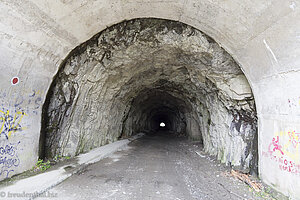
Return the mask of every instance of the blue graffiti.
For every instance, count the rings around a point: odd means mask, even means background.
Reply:
[[[0,156],[0,165],[2,164],[3,166],[1,167],[11,168],[12,166],[16,167],[19,166],[20,161],[18,157],[14,158],[9,158],[5,156]]]
[[[30,97],[34,97],[36,95],[36,91],[35,90],[31,91],[34,93],[30,95],[28,96]]]
[[[19,106],[23,104],[24,100],[25,99],[21,96],[18,96],[15,101],[14,107],[18,108]]]
[[[24,91],[23,93],[19,94],[20,93],[9,94],[5,91],[1,91],[0,89],[0,99],[2,100],[2,107],[8,107],[13,108],[17,110],[22,110],[26,111],[27,114],[31,114],[32,113],[37,115],[39,110],[38,110],[41,106],[42,105],[42,101],[41,92],[38,90],[31,90],[30,92]],[[8,102],[5,105],[3,102],[6,101]]]
[[[16,152],[15,150],[16,150],[14,146],[10,145],[6,145],[5,147],[0,147],[0,155],[3,155],[1,156],[5,155],[14,156]]]
[[[10,173],[14,172],[14,169],[19,166],[20,162],[20,160],[17,153],[17,149],[20,142],[16,143],[18,144],[9,144],[4,146],[6,147],[0,147],[0,176],[4,175],[6,178],[8,177]]]

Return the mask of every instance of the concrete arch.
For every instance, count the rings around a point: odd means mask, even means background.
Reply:
[[[46,92],[62,61],[71,50],[88,39],[93,35],[111,25],[126,19],[146,17],[152,17],[176,20],[190,25],[204,32],[213,38],[227,50],[241,66],[252,87],[256,102],[259,124],[260,173],[262,180],[288,195],[299,196],[299,159],[298,138],[300,117],[300,82],[299,78],[300,64],[299,54],[300,50],[300,22],[299,1],[277,1],[273,0],[265,1],[213,1],[209,0],[201,1],[193,0],[151,1],[145,0],[138,3],[119,0],[111,1],[106,0],[98,1],[41,1],[37,0],[15,1],[4,0],[0,4],[1,16],[4,20],[0,22],[0,47],[1,75],[1,91],[2,109],[6,114],[7,109],[19,117],[23,116],[21,125],[24,129],[19,132],[12,132],[8,142],[1,137],[1,147],[11,143],[17,146],[21,163],[8,174],[18,173],[30,168],[37,160],[38,146],[35,142],[32,149],[32,141],[39,140],[41,116],[41,106],[45,99]],[[286,166],[279,158],[270,157],[269,147],[272,143],[273,138],[283,146],[291,146],[284,150],[286,157],[293,165]],[[11,79],[16,75],[21,79],[18,85],[11,85]],[[289,141],[291,132],[296,143],[294,150]],[[26,115],[19,113],[21,109]]]

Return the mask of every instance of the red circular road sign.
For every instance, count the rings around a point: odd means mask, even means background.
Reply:
[[[15,85],[19,83],[19,78],[17,77],[13,77],[11,81],[12,85]]]

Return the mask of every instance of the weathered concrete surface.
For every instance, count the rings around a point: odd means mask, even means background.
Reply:
[[[2,184],[0,188],[1,194],[0,193],[1,199],[12,199],[16,198],[21,199],[32,199],[42,194],[46,191],[50,189],[86,167],[90,164],[95,163],[109,156],[117,151],[123,150],[128,148],[128,144],[133,141],[145,135],[143,133],[139,133],[133,137],[115,142],[115,143],[105,145],[89,152],[76,157],[70,160],[67,164],[56,166],[54,170],[52,166],[51,170],[44,173],[27,178],[19,180],[12,182],[7,182],[8,186]]]
[[[225,175],[228,169],[222,166],[205,155],[199,143],[192,142],[183,137],[175,137],[170,133],[161,132],[161,133],[146,136],[129,144],[130,149],[115,153],[115,154],[101,161],[90,166],[79,173],[74,175],[54,188],[48,191],[48,194],[52,193],[57,195],[57,199],[71,200],[72,199],[129,199],[127,200],[135,199],[139,200],[144,199],[162,199],[167,200],[182,199],[215,200],[220,199],[224,200],[259,199],[263,199],[253,194],[245,184],[238,181]],[[39,199],[52,199],[50,198],[36,198]]]
[[[117,139],[121,136],[130,136],[138,132],[155,131],[155,125],[159,124],[161,120],[167,120],[167,129],[182,134],[186,134],[195,140],[203,140],[205,150],[212,155],[216,155],[222,162],[248,172],[257,165],[255,155],[257,151],[257,131],[256,114],[252,92],[245,76],[229,54],[224,51],[216,42],[196,29],[181,23],[167,20],[151,19],[138,19],[121,23],[109,28],[74,50],[60,70],[53,83],[48,96],[47,102],[44,106],[43,136],[45,137],[45,153],[48,159],[57,155],[64,156],[74,156]]]
[[[4,147],[11,143],[18,147],[17,152],[21,159],[20,163],[16,162],[14,167],[10,168],[9,174],[21,172],[32,167],[38,156],[38,143],[40,134],[41,108],[53,77],[56,73],[61,62],[71,50],[105,28],[126,19],[145,17],[153,17],[177,20],[193,26],[211,36],[227,50],[240,64],[252,88],[255,97],[259,122],[259,162],[260,176],[264,181],[290,196],[300,196],[298,188],[300,187],[299,174],[299,152],[298,145],[292,146],[288,133],[294,130],[298,134],[300,127],[299,79],[300,61],[299,55],[300,49],[300,42],[299,38],[300,24],[299,0],[280,1],[272,0],[261,1],[233,0],[224,1],[220,0],[213,1],[209,0],[200,1],[196,0],[127,1],[119,0],[72,1],[28,0],[17,1],[3,0],[0,4],[0,56],[1,108],[6,114],[8,109],[12,115],[23,115],[14,110],[16,106],[27,112],[20,125],[25,128],[12,134],[8,140],[1,138],[1,146]],[[272,159],[272,151],[269,147],[272,143],[273,136],[276,140],[277,134],[279,138],[279,144],[283,147],[284,155],[281,159],[291,161],[293,166],[285,166],[280,160]],[[15,76],[19,76],[21,82],[17,85],[11,85],[11,79]],[[32,99],[35,90],[35,99]],[[286,170],[291,167],[292,171]]]

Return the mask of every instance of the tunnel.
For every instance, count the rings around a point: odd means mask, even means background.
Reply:
[[[40,149],[40,158],[52,158],[58,155],[63,156],[75,156],[100,146],[117,141],[122,138],[128,138],[138,133],[155,134],[169,134],[173,137],[183,137],[202,143],[204,151],[226,164],[243,171],[257,173],[257,118],[254,98],[248,82],[238,63],[214,40],[199,30],[180,22],[168,20],[151,18],[140,18],[121,22],[107,28],[73,50],[63,62],[52,83],[43,107]]]
[[[185,101],[166,92],[166,88],[162,88],[161,84],[162,85],[168,83],[163,81],[159,81],[160,89],[155,89],[143,91],[134,99],[130,110],[126,119],[123,124],[123,131],[121,132],[131,135],[135,133],[143,132],[148,133],[155,133],[161,131],[167,132],[179,135],[187,135],[187,126],[186,119],[185,115],[191,111],[191,108],[189,104],[185,103]],[[201,135],[198,131],[198,139],[200,139]],[[164,126],[161,126],[161,123],[164,123]]]

